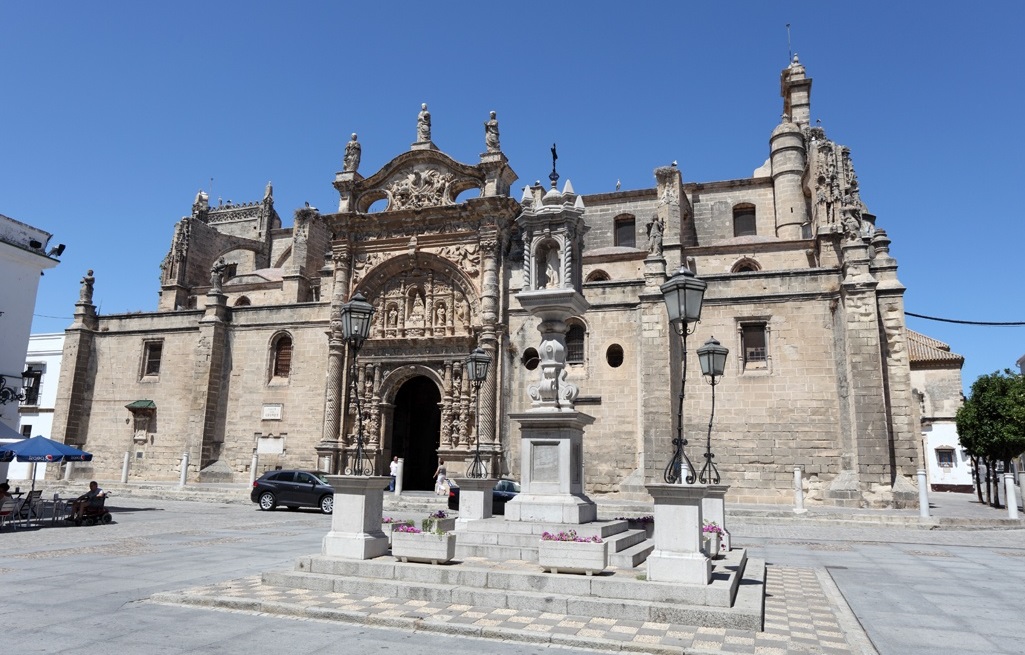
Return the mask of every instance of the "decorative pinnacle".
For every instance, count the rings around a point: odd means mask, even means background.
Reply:
[[[557,154],[556,145],[554,142],[551,151],[553,164],[553,168],[551,173],[549,176],[551,183],[552,188],[555,189],[560,176],[558,174],[556,170],[556,162],[558,158]]]

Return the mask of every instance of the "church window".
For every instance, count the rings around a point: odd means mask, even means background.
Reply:
[[[524,366],[528,370],[535,370],[538,366],[540,362],[538,351],[533,348],[527,348],[524,352],[521,359]]]
[[[590,273],[587,277],[585,281],[588,282],[601,282],[610,281],[610,277],[608,273],[603,270],[599,269]]]
[[[750,323],[743,323],[740,327],[742,362],[743,370],[747,371],[754,370],[763,370],[768,368],[767,338],[768,328],[766,322],[754,322]]]
[[[234,302],[234,306],[239,307],[252,305],[250,299],[246,296],[241,296]]]
[[[227,264],[223,273],[223,280],[228,280],[237,276],[237,263],[230,263],[232,264]]]
[[[162,341],[149,341],[144,342],[143,361],[143,376],[158,376],[160,372],[160,368],[162,355]]]
[[[636,244],[635,218],[630,215],[624,215],[615,219],[614,224],[614,244],[617,246],[635,248]]]
[[[759,264],[755,261],[748,258],[744,258],[736,263],[730,271],[734,273],[755,272],[761,270]]]
[[[565,337],[566,345],[566,361],[570,364],[583,364],[585,360],[585,330],[583,326],[577,323],[572,323]]]
[[[618,344],[613,344],[607,349],[606,356],[606,360],[610,367],[617,368],[623,364],[624,358],[624,349]]]
[[[290,370],[292,355],[292,339],[287,335],[281,335],[275,340],[273,350],[272,377],[277,378],[289,378]]]
[[[755,206],[751,204],[738,204],[733,209],[733,228],[735,237],[748,236],[754,236],[757,234],[756,225],[756,215]]]

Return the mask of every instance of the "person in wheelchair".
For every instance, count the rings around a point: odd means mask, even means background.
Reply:
[[[80,521],[83,519],[85,511],[90,508],[97,509],[103,506],[103,500],[106,494],[98,485],[96,481],[89,482],[89,491],[78,498],[72,505],[72,514],[69,520]]]

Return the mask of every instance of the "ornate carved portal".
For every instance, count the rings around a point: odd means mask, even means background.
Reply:
[[[476,445],[476,416],[470,385],[463,369],[466,356],[477,344],[481,328],[481,302],[462,260],[472,249],[451,247],[442,250],[442,254],[419,252],[413,257],[406,255],[395,256],[368,270],[365,264],[378,258],[371,256],[361,258],[364,274],[357,287],[375,307],[370,337],[361,349],[358,385],[364,405],[364,443],[378,473],[382,473],[393,456],[406,458],[406,489],[433,488],[426,483],[437,466],[438,457],[444,458],[451,474],[459,473]],[[347,397],[344,430],[345,451],[349,454],[355,449],[357,419],[354,401]],[[493,439],[488,435],[482,443],[492,444]]]

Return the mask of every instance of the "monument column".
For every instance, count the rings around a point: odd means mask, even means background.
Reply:
[[[333,251],[333,280],[330,313],[330,327],[328,333],[328,355],[325,385],[325,411],[321,442],[316,447],[319,459],[329,463],[328,473],[337,473],[339,465],[338,456],[341,445],[339,441],[342,421],[343,381],[346,351],[341,322],[341,307],[346,298],[349,282],[349,274],[348,265],[350,254],[348,243],[344,242],[336,245]]]

